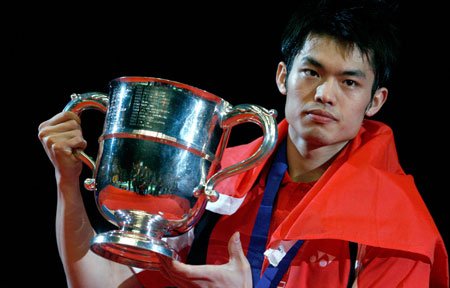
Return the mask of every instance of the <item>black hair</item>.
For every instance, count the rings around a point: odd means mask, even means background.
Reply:
[[[301,50],[307,37],[312,34],[331,36],[348,48],[357,47],[369,60],[375,72],[375,78],[372,89],[372,95],[379,87],[385,87],[396,65],[399,54],[400,46],[397,21],[398,17],[399,5],[397,1],[368,0],[304,0],[296,9],[287,25],[283,34],[281,51],[283,59],[287,66],[287,73],[291,70],[294,59]]]

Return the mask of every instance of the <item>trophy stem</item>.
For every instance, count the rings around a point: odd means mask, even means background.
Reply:
[[[117,217],[120,230],[115,230],[102,233],[94,237],[91,241],[91,250],[97,254],[110,260],[126,265],[151,270],[159,270],[159,261],[158,256],[165,256],[176,260],[180,259],[176,251],[170,247],[162,240],[163,230],[165,220],[161,216],[149,214],[141,211],[133,210],[117,210],[114,215]]]

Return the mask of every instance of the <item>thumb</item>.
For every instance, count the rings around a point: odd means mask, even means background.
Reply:
[[[248,261],[243,251],[242,246],[240,239],[240,234],[239,232],[235,232],[230,239],[228,245],[229,259],[230,263],[232,261],[237,261],[244,262]]]

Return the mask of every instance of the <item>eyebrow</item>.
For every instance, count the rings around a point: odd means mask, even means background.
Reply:
[[[304,63],[310,64],[319,68],[324,68],[324,66],[319,62],[315,59],[311,57],[307,56],[302,59]]]
[[[366,74],[360,70],[358,69],[354,69],[356,70],[350,70],[344,71],[341,73],[339,74],[349,76],[353,76],[361,78],[366,78]]]
[[[345,70],[339,73],[340,75],[353,76],[362,78],[366,78],[366,74],[362,71],[359,69],[356,69],[352,70]],[[307,56],[302,59],[304,63],[306,63],[322,69],[324,68],[324,65],[320,63],[320,62],[313,58],[308,56]]]

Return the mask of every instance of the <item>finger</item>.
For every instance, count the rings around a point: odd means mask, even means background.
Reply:
[[[59,142],[66,141],[75,137],[83,142],[84,142],[82,135],[81,127],[76,120],[70,120],[65,122],[64,122],[53,125],[41,125],[38,135],[41,142],[48,148],[49,148],[54,144]],[[82,146],[86,146],[83,143]]]
[[[235,232],[230,239],[228,245],[229,257],[230,255],[229,261],[226,265],[233,267],[233,271],[240,275],[241,279],[239,283],[244,285],[241,287],[252,287],[252,276],[250,264],[244,253],[240,239],[240,232]]]
[[[39,130],[39,134],[38,134],[40,139],[48,135],[65,132],[72,131],[81,131],[81,125],[76,120],[72,119],[63,122],[51,124],[44,124],[46,125],[41,124],[41,126]]]
[[[51,133],[47,135],[41,135],[42,137],[41,141],[46,149],[55,152],[57,151],[66,150],[72,152],[72,149],[79,149],[83,150],[87,147],[87,143],[78,129],[73,131],[64,132],[56,133]]]
[[[240,239],[240,234],[239,232],[235,232],[230,238],[228,245],[229,258],[231,262],[232,261],[247,262],[247,259],[242,248],[242,245]]]
[[[39,126],[39,130],[41,130],[46,127],[48,126],[52,126],[65,122],[72,120],[76,121],[80,126],[81,124],[81,120],[78,116],[78,115],[74,113],[69,111],[64,111],[66,112],[61,112],[57,114],[50,119],[41,123]]]
[[[172,280],[174,280],[174,278],[179,278],[179,275],[183,275],[185,270],[181,269],[175,269],[174,264],[174,262],[178,262],[177,261],[165,256],[162,256],[158,255],[158,256],[160,263],[160,270],[164,272],[167,279]]]
[[[160,271],[163,277],[170,281],[175,285],[178,287],[184,287],[188,288],[195,287],[199,287],[199,286],[191,282],[192,280],[187,278],[182,274],[178,274],[181,272],[173,268],[173,262],[175,262],[176,261],[167,257],[158,255],[159,260],[161,265],[160,267]]]
[[[182,278],[195,279],[203,279],[206,271],[205,271],[207,267],[203,265],[196,266],[182,263],[178,261],[172,260],[171,263],[171,268],[173,272],[177,275],[181,276]]]
[[[56,153],[57,152],[58,153],[63,152],[63,154],[73,154],[74,150],[84,150],[87,146],[87,142],[83,137],[79,136],[75,136],[70,138],[63,141],[56,141],[47,145],[51,145],[51,149]]]
[[[160,269],[160,272],[162,276],[170,282],[172,286],[187,288],[195,288],[200,287],[191,282],[190,281],[183,278],[179,276],[173,274],[164,269]]]
[[[212,272],[212,265],[195,265],[185,264],[167,257],[160,257],[166,259],[162,259],[161,263],[166,271],[170,272],[171,275],[180,279],[188,279],[191,281],[196,280],[200,280],[205,279],[205,275],[208,275],[208,273]]]
[[[170,274],[170,270],[164,260],[161,259],[162,257],[158,257],[159,258],[160,265],[159,269],[162,276],[166,279],[178,285],[180,283],[175,283],[175,281],[174,277]]]

